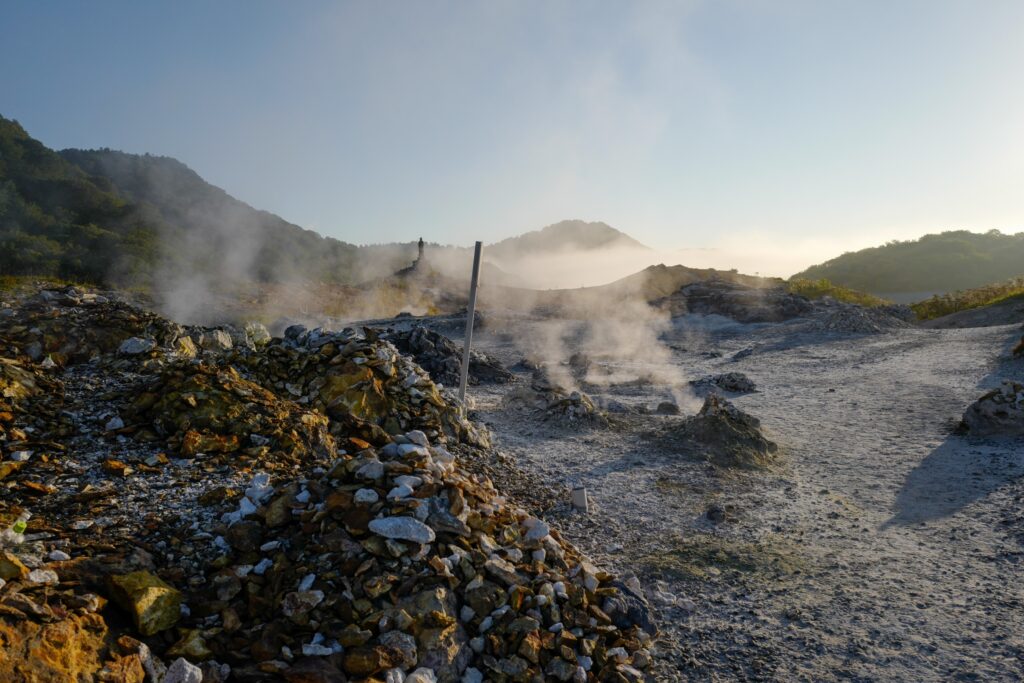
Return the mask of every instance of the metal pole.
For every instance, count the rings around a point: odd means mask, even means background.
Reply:
[[[459,390],[459,401],[464,404],[467,385],[470,361],[470,354],[475,316],[475,311],[482,245],[482,242],[476,241],[475,247],[467,315],[464,350],[461,368]]]

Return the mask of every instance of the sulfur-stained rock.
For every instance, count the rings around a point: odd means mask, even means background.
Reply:
[[[26,578],[29,574],[29,570],[16,555],[7,551],[0,551],[0,579],[7,581]]]
[[[101,616],[94,614],[71,614],[65,618],[49,623],[39,623],[29,620],[11,621],[0,617],[0,681],[7,683],[36,683],[40,681],[77,681],[94,680],[97,673],[104,667],[108,646],[108,628]]]
[[[130,613],[137,628],[142,635],[149,636],[171,627],[178,622],[182,600],[181,593],[153,574],[143,571],[110,577],[112,597],[121,607]]]

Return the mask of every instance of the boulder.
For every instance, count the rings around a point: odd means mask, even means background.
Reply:
[[[111,593],[115,601],[130,614],[139,632],[145,636],[150,636],[173,626],[179,621],[182,596],[180,592],[155,575],[145,571],[140,571],[110,577]]]

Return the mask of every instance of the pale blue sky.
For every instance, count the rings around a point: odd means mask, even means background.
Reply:
[[[741,250],[756,255],[752,270],[782,274],[848,249],[950,228],[1024,230],[1024,2],[612,2],[22,2],[6,0],[0,23],[0,110],[51,147],[101,147],[174,156],[229,193],[307,227],[355,243],[416,239],[467,244],[474,239],[495,240],[567,218],[603,220],[660,249],[717,248],[726,260]]]

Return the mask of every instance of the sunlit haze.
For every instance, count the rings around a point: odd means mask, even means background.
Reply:
[[[466,245],[477,239],[491,242],[569,218],[607,222],[676,262],[784,276],[845,251],[949,229],[1024,231],[1024,33],[1024,2],[754,2],[634,2],[340,3],[332,2],[6,3],[0,29],[0,110],[50,147],[108,148],[173,156],[240,199],[318,232],[355,243],[414,240]]]

